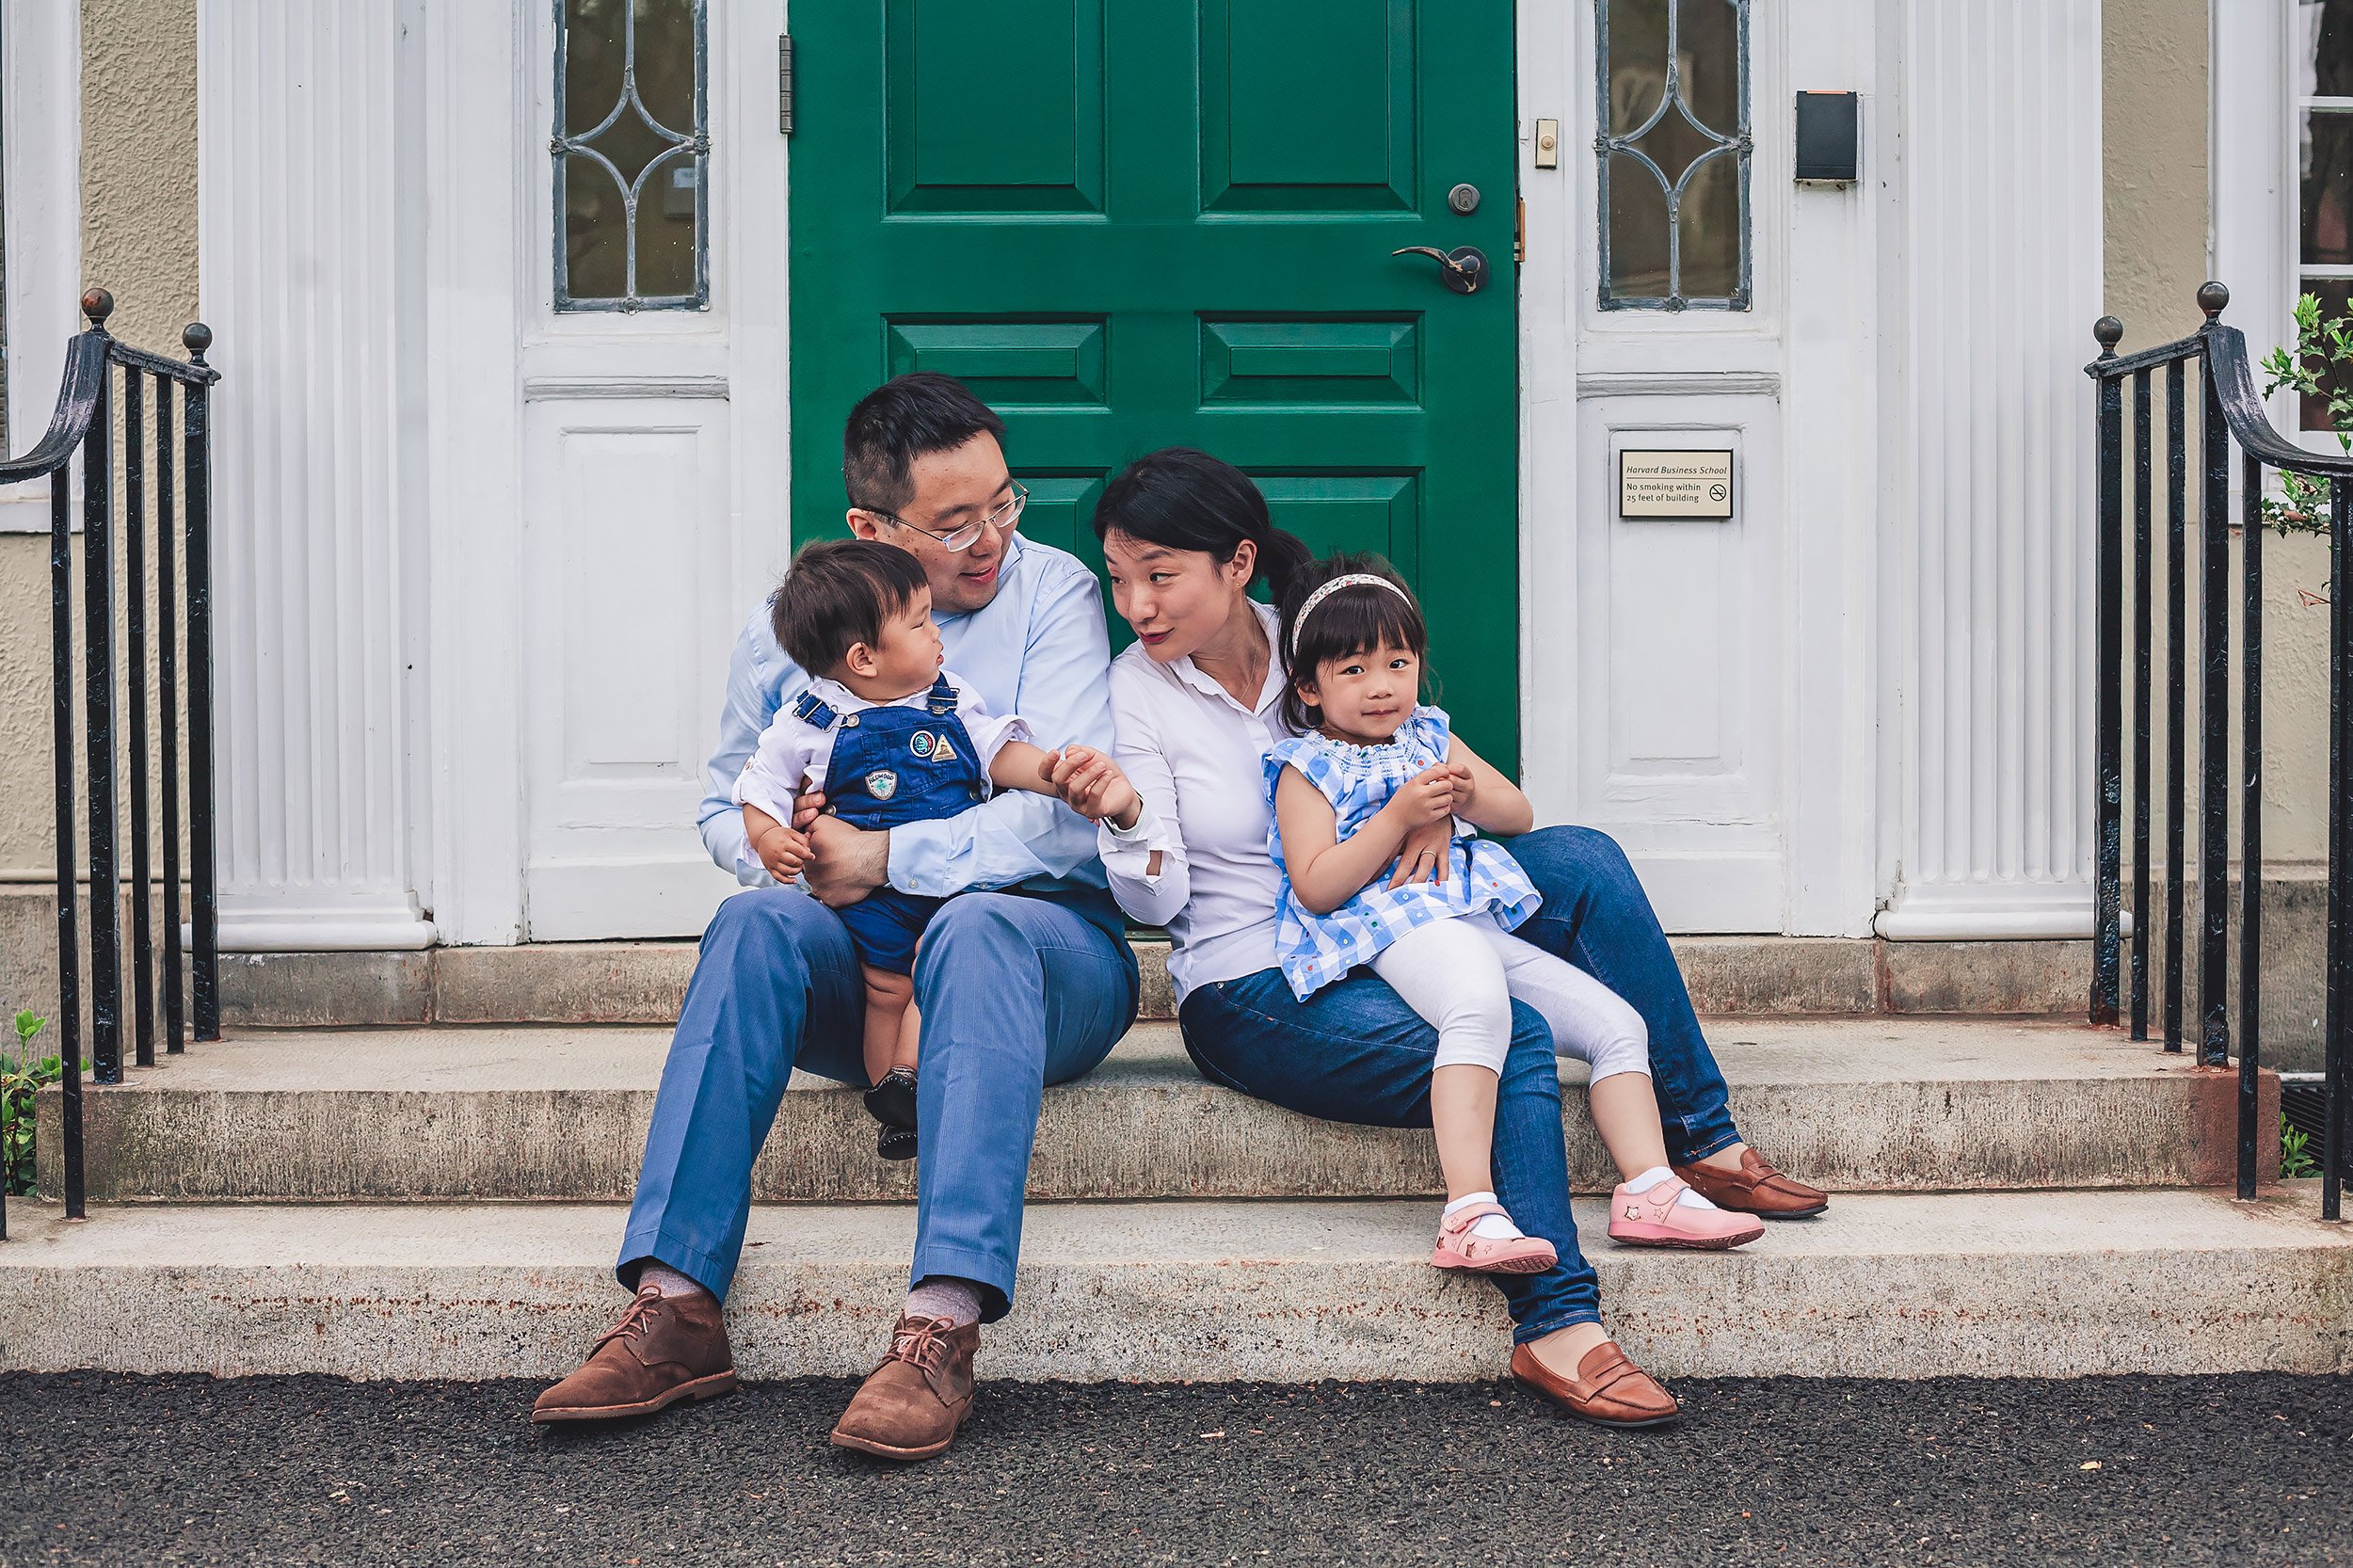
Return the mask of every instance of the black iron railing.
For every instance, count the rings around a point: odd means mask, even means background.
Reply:
[[[91,1077],[101,1084],[122,1080],[127,983],[132,1060],[152,1066],[159,1032],[168,1054],[219,1036],[213,735],[209,392],[219,375],[203,359],[213,335],[200,322],[184,329],[185,363],[127,346],[105,330],[113,297],[95,289],[81,300],[90,328],[70,340],[60,396],[46,434],[29,453],[0,463],[0,485],[50,479],[54,730],[63,1200],[70,1218],[84,1213],[82,1128],[82,988],[88,976]],[[80,453],[82,606],[77,650],[74,595],[72,458]],[[118,827],[128,808],[131,954],[124,963]],[[84,962],[75,841],[76,813],[88,821],[88,962]],[[163,933],[159,956],[151,909],[156,885],[150,835],[160,841]],[[182,797],[184,790],[190,936],[182,940]],[[121,442],[117,446],[112,391],[120,368],[122,392]],[[76,739],[86,755],[87,788],[76,796]],[[150,583],[153,596],[154,675],[150,678]],[[80,664],[82,718],[77,735],[75,667]],[[120,691],[115,642],[119,620],[123,648]],[[123,505],[115,502],[116,459],[120,458]],[[0,1195],[0,1238],[5,1238],[5,1197]]]
[[[2096,385],[2099,450],[2095,943],[2089,1014],[2094,1024],[2128,1023],[2132,1039],[2150,1039],[2153,644],[2156,568],[2155,376],[2163,372],[2167,744],[2164,950],[2158,1023],[2165,1050],[2181,1051],[2185,1041],[2187,661],[2193,644],[2199,655],[2198,1062],[2226,1067],[2231,1056],[2229,828],[2233,792],[2230,537],[2241,534],[2238,801],[2240,811],[2236,1183],[2239,1197],[2253,1197],[2265,1151],[2276,1160],[2280,1129],[2260,1125],[2261,1014],[2263,552],[2266,469],[2329,481],[2331,562],[2329,760],[2323,1217],[2339,1219],[2353,1080],[2353,916],[2341,887],[2353,866],[2353,457],[2310,452],[2275,430],[2264,410],[2243,334],[2219,321],[2229,290],[2210,281],[2196,296],[2207,320],[2191,337],[2120,358],[2122,323],[2105,316],[2093,327],[2102,353],[2086,370]],[[2195,546],[2200,623],[2193,633],[2187,613],[2192,543],[2186,454],[2193,424],[2201,456]],[[2132,746],[2131,936],[2123,936],[2124,743]],[[2126,535],[2124,399],[2128,382],[2132,395],[2132,520]],[[2126,727],[2124,583],[2132,577],[2130,730]],[[2238,516],[2233,517],[2233,451],[2239,465]],[[2198,399],[2190,402],[2186,376],[2197,365]]]

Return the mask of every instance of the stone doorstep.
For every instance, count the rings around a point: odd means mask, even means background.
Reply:
[[[2194,1192],[1845,1197],[1820,1221],[1776,1225],[1749,1249],[1717,1255],[1624,1250],[1606,1241],[1601,1206],[1577,1206],[1612,1332],[1644,1366],[1673,1376],[2051,1376],[2353,1370],[2353,1228],[2318,1223],[2316,1192],[2299,1190],[2245,1206]],[[625,1303],[609,1272],[623,1214],[612,1206],[105,1208],[79,1224],[20,1206],[0,1256],[0,1368],[424,1379],[554,1378],[570,1369]],[[1427,1267],[1434,1206],[1422,1203],[1065,1205],[1028,1212],[1016,1310],[984,1334],[977,1368],[984,1380],[1482,1379],[1504,1375],[1508,1320],[1490,1285]],[[728,1313],[739,1366],[750,1377],[862,1374],[885,1341],[904,1287],[914,1215],[906,1206],[756,1208]]]
[[[206,1047],[84,1097],[87,1191],[92,1201],[279,1198],[328,1200],[626,1199],[633,1189],[668,1037],[664,1030],[544,1026],[257,1033]],[[2085,1027],[2011,1019],[1711,1019],[1710,1032],[1744,1132],[1787,1168],[1840,1192],[2218,1185],[2233,1176],[2236,1079]],[[1426,1132],[1356,1127],[1302,1117],[1208,1083],[1187,1060],[1174,1025],[1140,1025],[1094,1074],[1047,1092],[1028,1186],[1033,1199],[1400,1197],[1438,1192],[1434,1156]],[[797,1073],[753,1179],[758,1201],[876,1201],[912,1197],[914,1166],[876,1159],[873,1126],[852,1091]],[[1580,1192],[1616,1182],[1573,1080],[1563,1114],[1572,1179]],[[40,1098],[38,1163],[52,1196],[62,1158],[56,1090]],[[2265,1126],[2277,1125],[2277,1080],[2265,1076]]]
[[[584,942],[385,952],[225,954],[222,980],[224,1022],[232,1027],[379,1027],[430,1022],[673,1024],[698,951],[692,942]],[[1712,936],[1673,939],[1697,1009],[1705,1014],[1822,1016],[1951,1012],[1977,1015],[2070,1016],[2085,1008],[2089,980],[2089,944],[2059,941],[1889,943],[1869,939]],[[1142,1016],[1152,1021],[1175,1016],[1163,940],[1139,939],[1135,944],[1144,976]]]

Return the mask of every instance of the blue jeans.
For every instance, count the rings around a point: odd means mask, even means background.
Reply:
[[[1271,968],[1243,977],[1193,988],[1180,1008],[1179,1019],[1188,1051],[1205,1076],[1234,1090],[1321,1119],[1390,1127],[1430,1127],[1429,1091],[1437,1033],[1385,984],[1365,970],[1321,988],[1303,1003],[1296,1000],[1279,969]],[[1500,1078],[1492,1153],[1497,1196],[1522,1230],[1553,1242],[1560,1256],[1555,1268],[1538,1275],[1488,1274],[1506,1298],[1520,1343],[1600,1317],[1595,1273],[1580,1252],[1570,1208],[1557,1068],[1550,1032],[1540,1015],[1524,1003],[1513,1003],[1513,1034]]]
[[[1046,898],[975,892],[952,899],[930,924],[912,976],[921,1017],[918,1236],[910,1280],[951,1274],[982,1286],[985,1321],[1001,1318],[1011,1305],[1029,1160],[1043,1087],[1083,1076],[1103,1059],[1134,1019],[1137,968],[1107,891],[1085,889]],[[629,1284],[643,1262],[656,1259],[725,1298],[738,1261],[749,1211],[751,1171],[794,1067],[861,1085],[863,990],[857,956],[838,916],[796,888],[762,888],[726,900],[707,929],[663,1074],[617,1272]]]
[[[1193,990],[1179,1014],[1188,1049],[1205,1076],[1245,1094],[1320,1118],[1392,1127],[1425,1127],[1436,1032],[1378,979],[1361,972],[1297,1002],[1277,969]],[[1602,832],[1565,826],[1538,830],[1508,844],[1544,898],[1543,908],[1515,933],[1595,975],[1641,1013],[1650,1032],[1652,1072],[1670,1159],[1688,1163],[1739,1141],[1725,1089],[1656,915],[1618,844]],[[1493,1276],[1506,1297],[1521,1342],[1573,1323],[1597,1320],[1598,1293],[1592,1269],[1580,1254],[1569,1208],[1560,1098],[1549,1032],[1529,1007],[1513,1003],[1513,1034],[1500,1082],[1493,1159],[1497,1195],[1523,1230],[1553,1241],[1561,1259],[1553,1271],[1534,1276]]]
[[[1651,904],[1619,844],[1602,831],[1556,825],[1505,842],[1545,899],[1539,913],[1513,933],[1590,973],[1635,1007],[1647,1024],[1654,1089],[1661,1111],[1665,1147],[1674,1163],[1691,1163],[1741,1140],[1729,1110],[1726,1084],[1705,1041],[1678,966]]]

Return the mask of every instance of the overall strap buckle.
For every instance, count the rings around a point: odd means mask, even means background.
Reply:
[[[813,692],[804,691],[792,705],[794,718],[823,729],[831,729],[838,721],[838,716],[834,710],[816,696]]]
[[[926,705],[929,715],[936,719],[951,716],[956,712],[957,701],[954,689],[943,672],[935,682],[928,696]]]

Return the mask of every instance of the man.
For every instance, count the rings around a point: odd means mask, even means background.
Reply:
[[[807,891],[775,886],[748,845],[731,786],[771,717],[809,684],[775,642],[765,603],[755,608],[737,643],[700,827],[715,861],[759,890],[729,898],[710,923],[668,1055],[616,1272],[636,1299],[579,1370],[540,1396],[536,1422],[640,1415],[737,1385],[721,1310],[744,1236],[751,1170],[793,1067],[862,1084],[860,968],[836,910],[882,887],[954,899],[931,922],[913,976],[921,1020],[918,1229],[909,1296],[884,1358],[850,1403],[833,1435],[836,1444],[898,1459],[924,1458],[946,1449],[969,1406],[978,1327],[1010,1309],[1029,1160],[1043,1087],[1089,1072],[1130,1026],[1137,1001],[1137,966],[1096,855],[1096,828],[1048,796],[1008,792],[946,820],[867,833],[816,811],[809,796],[794,818],[812,840]],[[850,531],[908,551],[927,575],[948,664],[997,712],[1019,712],[1043,746],[1111,746],[1107,640],[1096,581],[1078,559],[1016,534],[1025,496],[1007,471],[1001,420],[951,377],[917,372],[887,382],[851,411],[843,444]]]

